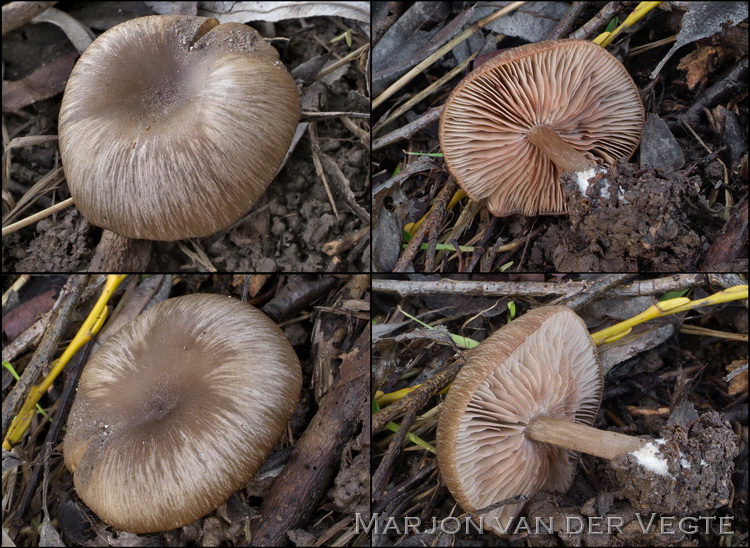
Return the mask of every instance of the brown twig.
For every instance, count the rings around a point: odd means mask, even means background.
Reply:
[[[346,251],[352,247],[365,236],[370,234],[370,226],[364,227],[357,231],[349,234],[343,238],[326,242],[322,247],[323,252],[330,256],[334,256]]]
[[[438,225],[441,221],[447,205],[455,189],[455,184],[452,177],[447,180],[439,193],[425,220],[411,239],[409,243],[394,267],[394,272],[404,272],[412,262],[420,248],[423,241],[433,226]]]
[[[498,221],[498,217],[492,216],[484,230],[483,234],[476,246],[466,270],[469,272],[473,271],[479,261],[485,254],[487,243],[496,226]]]
[[[351,118],[370,119],[370,112],[342,111],[330,111],[326,112],[314,111],[303,111],[300,118],[301,122],[311,122],[329,120],[333,118]]]
[[[313,364],[313,383],[316,402],[320,402],[333,384],[333,379],[337,376],[338,368],[337,361],[345,340],[350,333],[352,318],[352,314],[336,314],[334,310],[341,310],[341,306],[348,301],[356,301],[364,298],[365,293],[369,291],[369,276],[362,274],[352,276],[342,288],[327,303],[328,307],[318,307],[311,336],[312,345],[311,360]]]
[[[368,150],[370,149],[371,137],[369,130],[361,129],[349,116],[342,116],[341,120],[344,126],[352,132],[360,141],[364,148]]]
[[[545,222],[532,229],[526,236],[519,237],[519,243],[512,249],[506,252],[497,259],[493,258],[492,264],[499,268],[510,261],[519,251],[527,249],[530,241],[538,236],[542,232],[547,229],[548,223]],[[523,246],[520,245],[521,242],[525,242]],[[522,260],[519,265],[522,263]],[[490,271],[491,269],[486,270]]]
[[[52,361],[58,345],[68,325],[73,312],[77,305],[88,280],[88,276],[71,276],[59,295],[51,321],[36,351],[16,384],[3,402],[2,413],[2,437],[5,438],[12,420],[20,409],[29,391]]]
[[[746,83],[748,76],[748,57],[742,59],[722,78],[705,90],[683,115],[684,120],[689,123],[693,123],[697,121],[704,108],[711,108],[729,96],[733,96],[746,90]]]
[[[459,358],[451,363],[411,392],[406,396],[402,398],[375,414],[372,418],[372,432],[376,432],[400,415],[412,409],[417,410],[422,408],[428,400],[440,391],[452,381],[464,362],[464,358]]]
[[[439,168],[438,164],[432,160],[429,156],[424,155],[418,157],[416,161],[406,164],[400,172],[389,179],[379,184],[374,187],[372,193],[376,206],[374,209],[376,221],[377,219],[377,213],[380,208],[376,205],[381,202],[387,194],[402,184],[410,177],[415,174]]]
[[[595,279],[595,281],[576,294],[566,295],[556,300],[552,304],[563,304],[575,310],[577,310],[599,298],[602,294],[619,285],[632,279],[635,275],[633,274],[622,274],[617,274],[603,275]]]
[[[552,30],[546,35],[545,40],[555,40],[564,37],[570,30],[578,18],[583,12],[587,6],[588,2],[582,1],[577,1],[572,3],[565,15],[561,18]]]
[[[577,281],[570,281],[562,283],[556,282],[515,282],[493,281],[478,281],[446,279],[423,281],[375,279],[372,282],[373,291],[392,293],[402,296],[431,294],[435,295],[456,294],[467,296],[498,297],[511,295],[526,296],[565,295],[582,290],[586,287],[585,282]]]
[[[533,218],[528,221],[531,223],[530,234],[527,238],[523,248],[523,252],[516,268],[516,272],[521,272],[521,267],[524,262],[528,249],[532,239],[532,235],[538,234],[534,231],[534,227],[536,223],[536,218]],[[513,252],[517,251],[518,248],[514,248]]]
[[[437,459],[431,459],[413,474],[408,476],[404,481],[393,487],[389,488],[387,495],[374,509],[378,517],[378,528],[373,532],[372,539],[372,546],[381,546],[385,545],[387,541],[388,527],[386,527],[393,517],[399,514],[401,509],[409,500],[414,498],[417,494],[418,487],[428,482],[428,478],[434,474],[437,467]]]
[[[606,26],[613,17],[623,9],[623,3],[618,1],[614,1],[606,4],[596,15],[568,37],[574,39],[586,39]]]
[[[443,107],[439,106],[429,110],[418,119],[395,130],[373,141],[372,146],[372,151],[388,146],[400,140],[409,138],[410,136],[437,121],[440,117]]]
[[[726,273],[722,274],[708,274],[707,277],[709,285],[715,285],[725,289],[739,285],[747,284],[747,280],[738,274],[732,273]],[[748,302],[744,301],[746,307]]]
[[[549,296],[565,296],[576,295],[589,289],[587,283],[582,281],[522,282],[455,280],[447,279],[423,281],[401,280],[373,279],[372,284],[373,291],[396,294],[403,297],[413,295],[436,295],[455,294],[485,297],[503,297],[511,295],[532,297]],[[661,294],[672,291],[677,291],[705,285],[716,285],[726,288],[745,283],[740,276],[733,274],[675,274],[659,278],[644,280],[638,280],[626,285],[620,281],[601,295],[607,298],[626,297]]]
[[[359,421],[363,414],[363,406],[368,404],[369,389],[370,347],[369,326],[365,326],[352,351],[347,354],[342,362],[339,380],[326,395],[310,425],[297,443],[288,463],[271,488],[271,495],[265,499],[261,508],[261,518],[252,531],[253,546],[279,546],[285,544],[287,532],[306,522],[328,487],[335,471],[335,464],[339,461],[343,447],[354,434]]]
[[[417,507],[409,502],[416,500],[424,498],[425,490],[434,492],[438,490],[434,486],[437,482],[437,459],[433,458],[420,463],[420,467],[413,473],[408,474],[405,479],[396,485],[388,486],[388,490],[382,493],[381,500],[375,507],[375,516],[377,523],[372,534],[371,546],[390,546],[394,544],[388,540],[389,534],[388,524],[404,515],[404,510],[409,507],[406,511],[406,516]],[[420,510],[421,515],[431,515],[431,505],[428,501],[428,506],[423,506]]]
[[[377,502],[385,490],[387,481],[392,468],[396,462],[401,453],[400,447],[416,418],[417,408],[412,408],[408,410],[400,424],[399,429],[391,441],[386,452],[372,476],[371,486],[373,499],[373,502]]]
[[[262,308],[263,312],[276,322],[286,318],[296,311],[306,308],[315,300],[328,292],[339,283],[338,279],[332,276],[326,276],[311,279],[303,276],[291,275],[286,282],[276,293],[272,300],[265,304]]]
[[[424,271],[428,273],[434,270],[437,241],[439,235],[440,223],[433,223],[430,228],[428,238],[428,248],[425,254],[425,262]]]
[[[332,195],[326,174],[321,161],[322,151],[321,151],[317,134],[317,127],[315,123],[311,123],[308,131],[311,139],[311,143],[313,163],[318,177],[322,182],[335,216],[337,220],[340,220],[339,214],[336,205],[335,201]]]

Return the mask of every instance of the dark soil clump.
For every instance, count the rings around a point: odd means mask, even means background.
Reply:
[[[698,203],[700,181],[698,177],[687,175],[684,170],[652,169],[636,172],[633,165],[622,161],[616,167],[590,185],[584,198],[579,194],[574,177],[569,174],[563,176],[567,196],[568,222],[556,222],[531,245],[529,270],[547,270],[551,268],[560,272],[587,271],[676,271],[694,268],[693,258],[700,251],[705,240],[692,229],[701,215]]]

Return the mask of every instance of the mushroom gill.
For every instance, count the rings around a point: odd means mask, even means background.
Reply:
[[[546,306],[529,311],[494,333],[473,350],[451,386],[440,414],[437,435],[437,452],[441,474],[451,493],[465,511],[473,512],[518,495],[532,496],[541,489],[564,492],[572,482],[578,453],[532,440],[524,432],[534,417],[545,416],[588,425],[592,424],[598,411],[603,383],[598,358],[584,322],[571,309],[561,306]],[[499,534],[507,522],[520,513],[524,503],[502,505],[482,515],[485,526]]]
[[[447,167],[470,198],[477,200],[489,197],[489,210],[499,217],[519,213],[527,215],[565,213],[564,193],[558,178],[562,171],[578,171],[592,167],[595,162],[614,164],[618,158],[630,158],[640,142],[644,113],[638,89],[623,65],[603,48],[591,42],[578,40],[556,40],[525,45],[505,51],[469,74],[452,92],[443,109],[440,126],[440,141]]]

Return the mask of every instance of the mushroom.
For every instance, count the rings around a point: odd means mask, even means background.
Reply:
[[[582,171],[592,168],[597,161],[612,165],[621,157],[630,158],[640,141],[644,118],[644,111],[637,87],[621,63],[599,45],[583,40],[556,40],[530,44],[505,51],[469,74],[451,93],[442,111],[440,127],[440,143],[447,167],[463,190],[475,201],[489,197],[489,209],[494,215],[505,216],[516,213],[531,215],[565,213],[565,199],[559,176],[564,171]]]
[[[59,118],[59,144],[67,181],[76,205],[89,222],[127,238],[169,241],[193,237],[205,237],[230,226],[249,210],[270,184],[285,157],[300,117],[300,101],[297,86],[274,49],[251,27],[237,23],[220,24],[213,18],[171,15],[142,17],[121,23],[100,35],[79,59],[66,85]]]
[[[301,372],[298,358],[280,329],[264,314],[246,303],[221,295],[197,294],[166,300],[143,313],[107,340],[89,361],[81,375],[77,395],[70,413],[64,447],[65,464],[74,475],[74,485],[79,496],[101,519],[119,529],[138,534],[169,530],[189,523],[212,511],[251,479],[281,437],[298,400],[301,386]]]
[[[603,377],[595,346],[583,321],[570,308],[562,306],[544,306],[530,311],[492,334],[473,351],[456,377],[441,409],[437,433],[437,455],[442,476],[451,493],[465,511],[475,512],[518,495],[531,497],[540,490],[566,492],[572,481],[580,451],[610,459],[620,454],[638,450],[644,443],[638,438],[591,428],[599,408],[603,384]],[[482,514],[485,526],[500,534],[509,520],[520,513],[524,503],[503,504]]]

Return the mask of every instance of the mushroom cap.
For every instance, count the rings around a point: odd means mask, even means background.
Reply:
[[[251,479],[281,437],[298,400],[301,386],[301,372],[298,358],[278,326],[253,306],[232,298],[209,294],[197,294],[165,300],[142,314],[109,338],[90,359],[80,377],[77,395],[68,420],[68,429],[64,444],[65,464],[74,475],[74,485],[79,496],[101,519],[119,529],[139,533],[169,530],[190,523],[212,511]]]
[[[501,328],[481,343],[470,355],[455,379],[440,412],[437,434],[437,453],[441,474],[451,493],[465,511],[473,512],[517,495],[533,496],[539,490],[566,491],[573,480],[578,453],[530,440],[524,434],[525,426],[536,416],[550,416],[591,426],[598,411],[603,383],[601,369],[594,344],[583,321],[567,306],[547,306],[532,310]],[[501,506],[482,515],[484,526],[501,534],[496,518],[506,528],[509,520],[520,513],[523,503]]]
[[[278,53],[253,28],[237,23],[219,24],[214,18],[162,15],[132,19],[103,32],[82,55],[67,81],[59,118],[59,144],[66,177],[76,205],[89,222],[125,237],[166,241],[208,236],[231,225],[251,209],[273,179],[288,150],[300,116],[299,92],[293,79],[279,59]]]
[[[530,44],[504,51],[469,74],[452,92],[443,109],[440,126],[440,141],[446,164],[460,186],[474,201],[489,197],[489,209],[494,215],[503,216],[518,213],[529,215],[565,213],[564,191],[559,180],[561,169],[538,147],[529,140],[529,131],[547,125],[565,142],[588,159],[613,164],[621,157],[630,158],[640,141],[644,118],[644,112],[638,89],[623,65],[602,47],[592,42],[579,40],[556,40]]]

